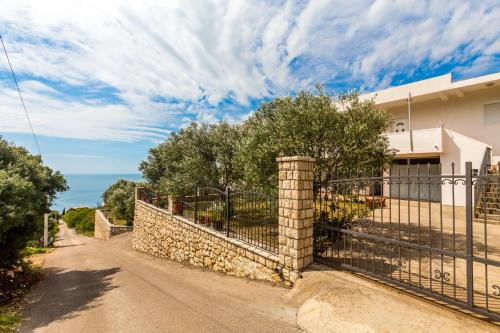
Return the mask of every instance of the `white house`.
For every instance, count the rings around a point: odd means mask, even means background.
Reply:
[[[455,174],[465,174],[465,161],[472,162],[473,172],[480,172],[484,165],[497,164],[500,160],[500,72],[461,81],[452,81],[451,73],[437,77],[362,95],[362,99],[374,98],[376,105],[389,111],[393,118],[393,124],[388,136],[391,147],[397,150],[393,171],[398,169],[397,165],[410,165],[410,174],[417,174],[417,164],[421,174],[427,174],[430,163],[430,174],[439,174],[439,162],[442,166],[441,174],[451,174],[451,163],[455,162]],[[447,185],[432,187],[431,200],[452,204],[451,191]],[[417,192],[414,186],[410,191],[403,189],[401,197],[416,199]],[[464,205],[464,191],[457,191],[454,204]],[[421,198],[426,199],[425,193],[421,193]]]

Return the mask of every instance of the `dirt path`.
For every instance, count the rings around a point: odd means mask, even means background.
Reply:
[[[101,241],[78,235],[61,223],[55,252],[46,255],[43,267],[47,277],[28,295],[24,322],[20,332],[213,332],[292,332],[298,330],[295,321],[296,310],[283,304],[281,298],[288,290],[265,284],[226,276],[222,274],[191,268],[187,266],[158,259],[131,251],[131,234],[120,235],[108,241]]]

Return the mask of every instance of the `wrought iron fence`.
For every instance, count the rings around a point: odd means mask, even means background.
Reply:
[[[152,191],[142,188],[138,188],[137,193],[138,199],[145,202],[156,206],[162,208],[167,208],[168,206],[168,196],[164,195],[160,195]]]
[[[400,166],[384,174],[358,174],[345,177],[332,177],[315,184],[314,259],[329,265],[343,268],[373,277],[380,281],[420,293],[481,314],[495,320],[500,320],[500,245],[498,239],[500,232],[500,176],[496,173],[474,174],[470,162],[466,162],[465,173],[456,174],[454,165],[450,165],[445,175],[439,164],[433,172],[430,165]]]
[[[278,253],[278,201],[275,197],[259,192],[248,190],[232,190],[229,186],[223,190],[212,187],[196,188],[192,195],[179,197],[172,204],[173,213],[189,219],[196,223],[247,243],[274,253]],[[151,193],[145,193],[146,202],[154,204]],[[143,196],[139,194],[139,200],[143,200]]]

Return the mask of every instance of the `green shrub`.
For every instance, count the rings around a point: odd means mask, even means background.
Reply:
[[[52,246],[53,243],[59,230],[57,215],[57,211],[52,211],[49,215],[48,234],[48,238],[49,246]],[[39,248],[43,246],[43,218],[37,225],[31,240],[27,242],[26,247]]]
[[[53,170],[43,164],[40,156],[30,154],[25,148],[13,145],[0,137],[0,268],[8,268],[18,263],[21,250],[25,248],[28,242],[38,238],[37,234],[43,226],[43,215],[58,193],[64,191],[68,188],[65,180],[61,173]]]
[[[79,233],[90,235],[94,233],[95,212],[95,208],[82,207],[84,208],[72,208],[67,211],[61,218],[67,223],[68,227],[73,228]]]
[[[14,332],[20,325],[21,321],[21,317],[19,313],[14,309],[7,307],[0,307],[0,332]]]
[[[30,256],[36,254],[45,253],[49,252],[47,248],[39,247],[33,247],[27,246],[21,253],[23,257],[26,256],[24,257]]]
[[[106,190],[103,194],[103,196],[105,207],[109,209],[113,219],[117,224],[121,220],[125,220],[127,225],[131,225],[134,217],[135,194],[136,182],[123,179],[119,179]]]

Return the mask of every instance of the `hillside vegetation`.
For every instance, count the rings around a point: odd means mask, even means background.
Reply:
[[[71,228],[73,228],[79,233],[90,236],[93,236],[95,219],[95,208],[83,207],[81,208],[72,208],[65,212],[62,218],[67,224]]]

